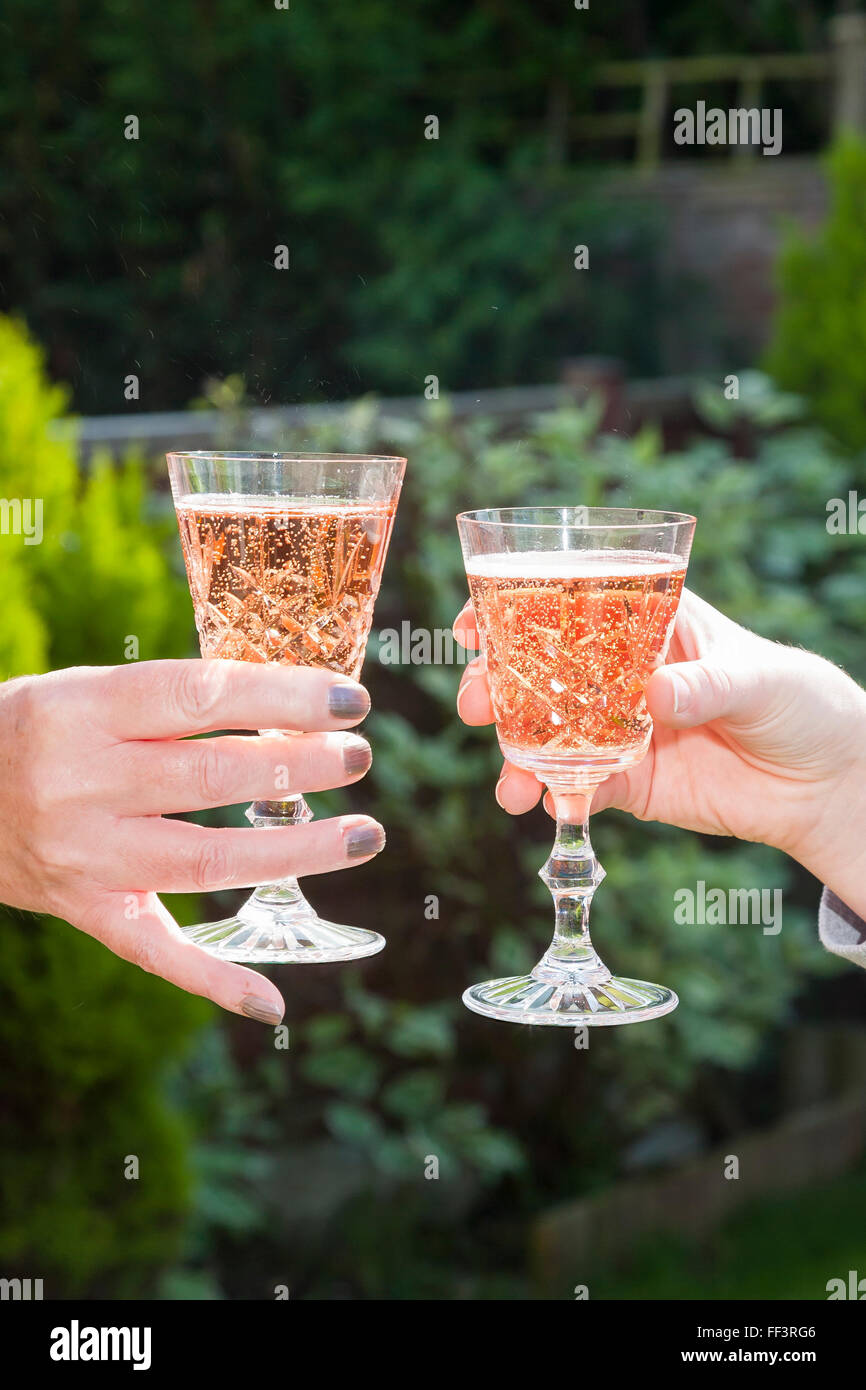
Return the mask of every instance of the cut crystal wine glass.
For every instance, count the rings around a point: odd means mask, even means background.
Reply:
[[[685,578],[696,519],[680,513],[607,508],[532,507],[470,512],[457,517],[465,565],[487,671],[500,746],[507,761],[536,775],[551,791],[557,822],[555,845],[540,874],[556,906],[553,941],[542,959],[528,975],[488,981],[467,989],[462,1000],[473,1011],[509,1022],[568,1026],[624,1024],[657,1017],[677,1007],[677,995],[664,986],[613,975],[597,954],[589,933],[590,904],[604,873],[590,843],[589,814],[594,791],[608,776],[635,767],[647,753],[653,728],[643,692],[652,672],[664,662]]]
[[[189,452],[166,455],[202,657],[323,667],[356,680],[360,673],[405,468],[403,458],[352,455]],[[386,944],[379,933],[322,920],[303,895],[295,877],[259,887],[233,917],[188,928],[185,935],[218,956],[235,961],[267,963],[346,961],[374,954]],[[246,816],[257,829],[308,823],[313,816],[303,796],[287,790],[277,799],[253,803]],[[290,730],[260,730],[264,733],[292,734]]]

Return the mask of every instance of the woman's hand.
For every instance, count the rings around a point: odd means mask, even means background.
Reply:
[[[703,833],[727,835],[777,846],[805,865],[861,915],[866,911],[866,693],[842,671],[814,654],[770,642],[732,622],[689,591],[684,592],[666,665],[654,672],[646,688],[647,703],[655,725],[648,756],[632,770],[612,776],[596,791],[593,810],[611,806],[629,811],[641,820],[658,820]],[[483,656],[467,665],[458,694],[458,712],[472,726],[494,721]],[[543,787],[531,774],[505,763],[495,794],[501,806],[514,815],[532,808]],[[459,614],[453,631],[465,647],[479,646],[471,603]]]
[[[61,917],[144,969],[236,1012],[277,1024],[285,1008],[273,983],[245,966],[220,960],[186,939],[156,894],[248,887],[289,876],[323,872],[364,863],[384,847],[384,830],[370,818],[354,815],[285,828],[207,829],[163,816],[251,800],[283,799],[286,786],[303,793],[355,783],[370,767],[371,751],[365,739],[342,731],[364,719],[370,700],[362,686],[329,671],[220,660],[153,661],[115,668],[78,668],[13,680],[0,687],[0,901]],[[188,742],[189,736],[224,729],[285,728],[304,732],[298,737],[222,737]]]

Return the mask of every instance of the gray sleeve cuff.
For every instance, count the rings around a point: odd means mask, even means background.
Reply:
[[[866,923],[850,909],[829,889],[824,888],[819,910],[819,933],[822,944],[830,951],[866,969]]]

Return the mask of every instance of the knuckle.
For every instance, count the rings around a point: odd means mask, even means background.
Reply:
[[[193,776],[195,789],[200,799],[207,804],[222,805],[230,799],[230,768],[224,755],[213,741],[205,741],[200,745],[194,767]]]
[[[67,907],[68,920],[96,939],[104,942],[108,939],[116,921],[116,912],[113,900],[94,896],[90,892],[85,901],[76,907]]]
[[[28,773],[24,773],[19,784],[21,791],[21,809],[24,814],[33,846],[54,845],[64,821],[64,813],[52,778],[46,775],[46,767],[37,754],[33,759]]]
[[[732,691],[731,677],[728,671],[720,666],[714,665],[708,668],[704,668],[704,674],[709,693],[715,702],[724,706],[730,698]]]
[[[17,729],[22,732],[26,729],[29,733],[32,727],[38,728],[41,721],[34,717],[43,702],[43,688],[38,677],[24,676],[7,682],[4,687],[4,699],[11,702],[14,713],[14,721]]]
[[[160,974],[163,955],[162,949],[149,933],[143,931],[138,933],[132,945],[129,953],[131,961],[146,972],[152,974]]]
[[[197,852],[193,872],[194,883],[202,891],[215,891],[230,882],[232,877],[232,857],[227,846],[218,839],[208,837],[202,844]]]
[[[49,681],[39,684],[46,678],[26,677],[9,683],[3,695],[11,702],[12,719],[11,730],[18,745],[27,749],[27,757],[23,766],[32,770],[34,784],[38,785],[43,779],[37,776],[35,769],[47,757],[51,758],[55,743],[54,700],[50,698]]]
[[[204,725],[215,718],[225,699],[229,678],[229,674],[219,662],[187,662],[179,666],[169,681],[167,700],[184,722]]]
[[[48,812],[34,817],[30,850],[31,858],[39,865],[44,877],[55,879],[65,879],[81,871],[86,867],[87,856],[81,844],[69,836],[57,833],[56,812],[52,817]]]
[[[59,808],[57,794],[46,777],[36,777],[30,780],[26,786],[25,793],[30,833],[37,844],[49,841],[57,834]]]

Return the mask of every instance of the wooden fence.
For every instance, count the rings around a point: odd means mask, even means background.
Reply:
[[[736,89],[736,109],[760,109],[765,101],[767,84],[814,83],[820,87],[827,118],[824,140],[845,129],[866,133],[866,13],[838,13],[830,22],[828,48],[822,52],[800,54],[778,53],[755,55],[734,54],[617,62],[602,65],[594,75],[593,104],[605,105],[612,90],[626,103],[624,109],[571,113],[568,86],[561,81],[552,83],[548,98],[548,152],[559,163],[583,141],[632,141],[634,161],[639,171],[650,174],[663,160],[678,89],[700,87],[710,106],[714,86],[721,96],[725,87]],[[753,158],[757,151],[754,145],[730,146],[731,157],[741,162]]]
[[[343,402],[252,408],[231,413],[215,410],[128,413],[63,420],[50,426],[52,438],[73,437],[84,463],[98,450],[119,456],[134,448],[146,456],[162,454],[170,450],[221,449],[235,446],[266,451],[299,446],[322,425],[346,424],[358,402]],[[560,383],[447,393],[448,408],[456,419],[493,418],[505,430],[519,427],[533,416],[566,405],[583,404],[598,395],[603,400],[602,429],[632,433],[650,420],[664,428],[694,427],[696,419],[692,402],[694,382],[684,376],[627,381],[622,364],[615,359],[577,358],[563,363]],[[378,419],[386,429],[388,421],[422,417],[431,407],[420,390],[414,397],[368,398],[375,403]]]

